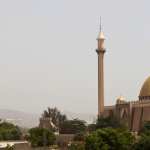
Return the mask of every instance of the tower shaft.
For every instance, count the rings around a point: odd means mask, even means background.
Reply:
[[[98,56],[98,116],[101,116],[104,111],[104,56],[105,50],[99,50],[98,48],[97,52]]]

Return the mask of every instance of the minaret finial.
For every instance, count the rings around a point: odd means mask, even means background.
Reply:
[[[100,29],[99,34],[97,40],[101,40],[99,39],[104,40],[105,39],[104,35],[102,31],[102,26],[101,15],[100,17]]]
[[[100,33],[102,30],[102,26],[101,19],[101,15],[100,17]]]

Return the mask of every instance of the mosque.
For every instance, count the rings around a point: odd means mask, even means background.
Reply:
[[[139,99],[136,101],[129,101],[127,102],[124,97],[120,96],[116,101],[116,104],[112,106],[104,106],[104,55],[106,51],[104,45],[105,38],[103,33],[100,27],[100,31],[97,39],[98,45],[96,51],[98,55],[98,115],[99,117],[104,116],[102,117],[114,116],[119,119],[119,121],[127,125],[127,126],[131,131],[138,132],[141,128],[144,122],[149,121],[150,121],[150,77],[148,78],[147,79],[144,83],[139,94]]]

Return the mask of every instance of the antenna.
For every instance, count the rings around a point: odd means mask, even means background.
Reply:
[[[101,15],[100,17],[100,33],[102,30],[102,26],[101,19]]]

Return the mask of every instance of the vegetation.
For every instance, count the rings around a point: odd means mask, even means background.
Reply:
[[[96,130],[97,126],[96,128],[96,124],[92,123],[93,124],[89,124],[87,128],[88,132],[90,133]]]
[[[108,117],[99,117],[97,120],[96,125],[96,129],[103,128],[111,128],[109,127],[114,128],[126,128],[125,125],[119,122],[118,119],[112,116]]]
[[[63,124],[65,120],[66,122],[67,118],[66,115],[62,114],[56,107],[54,108],[50,108],[49,106],[47,110],[44,110],[42,117],[45,118],[51,118],[52,120],[52,121],[56,127],[60,128],[61,124]]]
[[[134,150],[150,150],[150,121],[146,122],[145,122],[142,129],[141,128],[139,140],[136,140],[138,141],[134,144],[133,149]]]
[[[130,131],[114,117],[98,118],[95,124],[94,123],[87,126],[85,121],[77,119],[69,120],[67,120],[67,117],[59,112],[57,108],[51,109],[53,108],[47,108],[49,109],[44,111],[43,117],[50,117],[53,121],[59,128],[60,134],[74,134],[74,138],[72,142],[68,145],[67,141],[64,141],[67,143],[64,143],[67,148],[67,144],[68,146],[68,150],[150,150],[150,121],[144,123],[144,124],[139,134],[136,138],[132,135]],[[54,134],[51,129],[46,129],[37,127],[35,128],[31,128],[27,133],[27,129],[22,130],[19,127],[7,122],[1,122],[0,125],[0,140],[20,140],[22,136],[21,130],[25,136],[28,133],[27,139],[30,141],[32,147],[36,147],[51,146],[51,148],[58,148],[59,145],[54,145],[56,138]],[[8,145],[6,148],[8,150],[13,150],[14,148]],[[64,147],[60,144],[60,148]]]
[[[84,144],[80,142],[81,143],[77,142],[75,142],[71,143],[68,147],[68,150],[85,150]]]
[[[3,123],[0,123],[0,140],[20,140],[21,136],[22,135],[20,130],[19,127],[14,125],[10,123],[5,122],[1,122]]]
[[[146,134],[142,134],[139,140],[134,144],[133,149],[134,150],[150,150],[150,135]]]
[[[72,120],[67,120],[61,125],[60,132],[62,134],[74,134],[81,133],[86,131],[86,122],[82,120],[76,119]]]
[[[49,146],[54,144],[56,138],[55,137],[55,136],[52,131],[51,131],[47,129],[41,128],[35,127],[37,128],[31,128],[29,131],[29,136],[28,138],[31,143],[32,147],[36,147]]]
[[[143,126],[140,132],[140,133],[144,134],[142,133],[149,134],[150,132],[150,121],[146,121],[148,122],[144,122]]]
[[[77,133],[76,135],[75,133],[74,140],[75,141],[85,141],[85,133]]]
[[[96,131],[88,136],[87,137],[85,143],[85,150],[129,150],[131,147],[134,141],[134,137],[131,134],[131,133],[126,130],[122,130],[110,128],[103,128],[105,129],[100,129]]]

